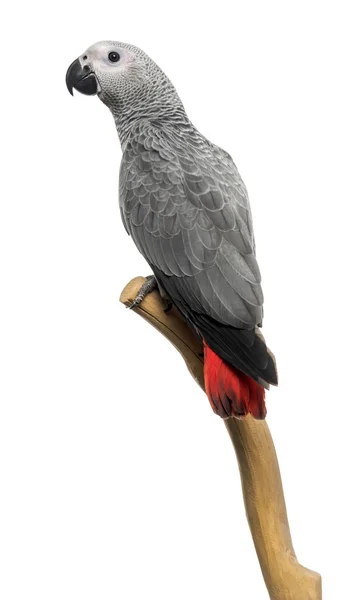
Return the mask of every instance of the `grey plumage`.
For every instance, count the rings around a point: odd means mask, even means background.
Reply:
[[[260,273],[255,256],[254,240],[249,202],[246,189],[230,156],[225,152],[205,139],[189,122],[175,128],[170,124],[161,127],[142,119],[132,127],[123,155],[120,172],[120,205],[126,229],[147,261],[168,276],[176,277],[183,294],[190,288],[192,302],[203,308],[214,318],[225,324],[240,328],[253,327],[261,322],[263,298]]]
[[[121,142],[123,153],[120,169],[119,196],[121,215],[126,229],[154,272],[159,283],[185,317],[216,354],[266,387],[271,383],[277,383],[277,376],[273,358],[255,327],[263,321],[263,298],[260,273],[255,254],[255,246],[251,213],[247,190],[229,154],[209,141],[193,126],[173,85],[160,68],[141,50],[131,45],[113,42],[100,42],[90,47],[67,71],[67,84],[70,91],[75,87],[84,93],[96,93],[112,112]]]

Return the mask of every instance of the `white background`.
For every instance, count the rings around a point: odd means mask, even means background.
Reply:
[[[322,574],[325,599],[350,598],[348,573],[349,505],[349,254],[349,23],[346,2],[286,1],[180,2],[42,2],[34,1],[8,4],[1,19],[2,150],[1,205],[1,297],[0,533],[1,559],[0,597],[4,600],[191,599],[268,599],[245,517],[235,456],[222,422],[211,411],[205,396],[192,380],[174,349],[145,323],[118,303],[119,292],[130,279],[149,270],[121,225],[117,200],[117,180],[121,151],[111,115],[97,98],[69,95],[65,87],[65,70],[89,45],[101,39],[115,39],[139,45],[155,59],[174,82],[192,120],[202,133],[231,153],[250,192],[265,299],[264,335],[278,358],[280,387],[268,394],[268,420],[279,457],[294,545],[300,562]]]

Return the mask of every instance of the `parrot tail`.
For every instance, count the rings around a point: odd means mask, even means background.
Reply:
[[[265,396],[265,392],[264,388],[251,378],[239,370],[230,365],[220,357],[204,342],[204,371],[205,389],[212,408],[214,412],[223,418],[234,417],[241,419],[249,413],[256,419],[264,419],[266,415]]]

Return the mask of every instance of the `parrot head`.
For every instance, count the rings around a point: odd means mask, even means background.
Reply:
[[[107,105],[117,119],[124,115],[143,111],[146,115],[152,109],[155,114],[163,107],[180,106],[181,104],[174,87],[163,72],[145,52],[135,46],[123,43],[109,41],[97,42],[90,47],[69,66],[66,76],[66,83],[69,91],[73,96],[73,89],[87,95],[97,95],[103,103]]]

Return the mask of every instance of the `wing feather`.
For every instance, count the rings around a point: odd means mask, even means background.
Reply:
[[[255,247],[250,209],[247,193],[236,167],[227,153],[202,138],[174,139],[163,131],[146,122],[136,127],[124,152],[120,176],[120,206],[126,229],[132,236],[138,248],[150,264],[168,277],[172,277],[177,291],[177,301],[194,306],[222,324],[244,329],[251,329],[261,322],[263,298],[260,273],[255,256]]]

